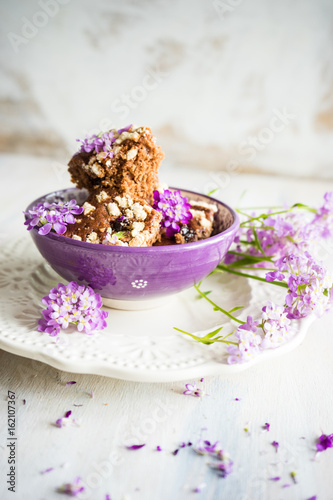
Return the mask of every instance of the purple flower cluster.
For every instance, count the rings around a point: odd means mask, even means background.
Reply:
[[[66,231],[67,224],[75,224],[75,219],[74,215],[79,215],[83,212],[83,208],[78,205],[75,199],[73,199],[68,202],[49,203],[49,202],[40,203],[33,207],[33,209],[23,213],[27,216],[24,225],[28,225],[27,229],[30,230],[35,227],[39,227],[38,233],[46,236],[51,230],[61,235],[65,233]]]
[[[220,267],[224,270],[243,275],[239,270],[245,267],[247,271],[245,276],[269,282],[284,288],[286,292],[283,305],[277,305],[269,302],[262,308],[261,323],[255,322],[249,316],[246,323],[238,327],[236,333],[237,345],[228,346],[228,363],[240,363],[251,359],[267,348],[275,348],[291,338],[294,333],[290,320],[303,318],[313,314],[320,316],[332,307],[333,289],[333,276],[315,256],[321,240],[333,235],[333,193],[325,193],[324,204],[318,210],[298,204],[288,209],[274,213],[266,213],[246,215],[248,219],[241,224],[241,229],[235,240],[237,250],[230,253]],[[257,274],[249,275],[248,270],[256,271],[259,268],[267,269],[264,279]],[[257,334],[257,329],[262,331]]]
[[[279,271],[288,272],[289,276],[287,281],[288,285],[288,292],[285,301],[285,310],[288,314],[288,319],[297,319],[305,317],[312,313],[320,316],[331,307],[331,291],[333,284],[333,275],[320,263],[319,263],[306,251],[303,256],[291,254],[283,257],[274,263],[278,267]]]
[[[278,306],[269,301],[262,309],[261,322],[252,320],[254,319],[248,315],[246,323],[239,326],[235,334],[238,345],[231,345],[227,347],[228,357],[228,363],[233,364],[246,362],[256,357],[264,349],[277,347],[289,339],[294,334],[288,315],[283,306]],[[262,333],[257,333],[259,327]]]
[[[38,330],[48,333],[52,336],[56,336],[60,332],[60,328],[66,329],[71,324],[76,325],[78,331],[90,334],[95,330],[103,330],[107,325],[105,319],[109,314],[101,309],[102,303],[100,295],[94,292],[93,288],[78,285],[74,280],[67,285],[58,284],[56,288],[52,288],[48,296],[44,297],[41,301],[48,307],[42,311],[43,317],[39,321]]]
[[[290,339],[294,332],[291,326],[291,322],[285,309],[283,306],[278,306],[269,301],[262,309],[262,316],[264,337],[261,346],[264,349],[277,347],[286,341]]]
[[[133,124],[118,130],[117,131],[111,130],[107,132],[98,134],[87,134],[86,138],[82,140],[77,138],[77,141],[81,143],[81,146],[79,152],[83,152],[90,153],[93,151],[97,153],[105,152],[104,158],[108,157],[113,159],[113,145],[117,139],[117,138],[122,132],[129,131]]]
[[[216,470],[221,477],[225,477],[231,473],[233,468],[233,462],[228,454],[222,448],[218,441],[213,444],[207,440],[199,439],[197,445],[193,448],[195,452],[201,455],[207,455],[213,460],[207,464],[212,468]]]
[[[186,197],[181,196],[180,191],[171,191],[167,189],[162,192],[154,191],[154,203],[153,207],[162,214],[161,226],[166,228],[166,233],[167,237],[172,237],[181,230],[180,229],[179,223],[187,224],[193,217],[190,211],[191,206]]]
[[[317,209],[314,209],[297,204],[288,209],[273,213],[262,214],[258,218],[254,212],[247,216],[248,220],[242,223],[238,234],[234,241],[237,252],[259,257],[265,254],[266,258],[271,256],[278,259],[290,254],[302,255],[306,250],[315,256],[318,249],[318,243],[319,239],[327,238],[333,236],[333,192],[329,192],[324,195],[324,202],[322,206]],[[229,264],[240,259],[240,255],[227,254],[225,263]],[[256,267],[271,267],[268,261],[262,261]]]
[[[262,341],[262,339],[260,335],[256,333],[258,328],[259,321],[253,321],[252,317],[248,315],[246,323],[238,327],[235,336],[238,342],[237,346],[233,345],[227,346],[227,352],[229,353],[228,362],[229,364],[233,364],[240,363],[248,361],[253,358],[259,354],[261,349],[260,345]]]

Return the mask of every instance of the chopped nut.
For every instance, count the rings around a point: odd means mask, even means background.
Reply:
[[[98,177],[103,177],[104,174],[103,169],[99,164],[95,162],[94,164],[89,167],[91,172],[95,174]]]
[[[116,195],[115,200],[121,208],[127,208],[128,206],[128,201],[127,197],[123,197],[117,196]]]
[[[87,215],[94,211],[97,208],[95,207],[89,203],[87,202],[86,201],[83,205],[84,211],[84,215]]]
[[[113,202],[114,203],[109,203],[107,204],[107,208],[109,215],[116,217],[120,216],[121,214],[121,212],[117,204]]]
[[[138,149],[132,148],[131,150],[127,152],[126,157],[127,160],[132,160],[136,156],[138,151],[136,150]]]
[[[101,191],[97,196],[96,194],[96,198],[99,203],[103,202],[104,201],[109,197],[107,193],[105,191]]]
[[[79,236],[74,234],[72,237],[72,239],[79,241],[82,241],[82,238]]]
[[[132,227],[133,228],[131,232],[131,234],[133,237],[137,236],[140,232],[144,230],[145,226],[146,225],[142,222],[133,222]]]
[[[106,153],[103,151],[98,153],[97,152],[96,157],[98,161],[102,160],[106,157]]]
[[[125,212],[126,217],[131,218],[131,220],[134,216],[133,211],[130,209],[126,209]]]
[[[136,236],[129,242],[129,246],[137,246],[139,247],[148,245],[146,244],[151,241],[151,236],[149,232],[150,231],[144,230]]]
[[[134,203],[132,207],[133,213],[136,219],[140,221],[144,221],[146,218],[147,217],[147,213],[144,208],[140,203],[136,202],[137,203]]]
[[[99,243],[99,239],[96,232],[92,231],[94,232],[91,232],[88,236],[87,234],[86,241],[86,242],[95,243]]]

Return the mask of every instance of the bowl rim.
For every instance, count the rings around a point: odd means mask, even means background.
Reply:
[[[35,234],[43,238],[59,241],[61,243],[65,244],[97,251],[103,251],[113,253],[143,253],[141,252],[154,253],[158,252],[167,253],[176,253],[180,251],[188,251],[197,249],[198,247],[202,248],[210,246],[225,238],[228,234],[238,229],[240,222],[237,212],[227,204],[217,199],[205,194],[182,188],[169,187],[169,189],[178,190],[198,196],[202,196],[212,202],[222,205],[229,210],[233,217],[233,223],[225,230],[211,237],[194,242],[187,243],[176,245],[166,245],[147,247],[127,247],[112,245],[103,245],[76,240],[56,233],[49,233],[46,235],[39,235],[37,227],[32,228],[29,232],[34,231]],[[59,189],[43,195],[27,205],[26,213],[48,196],[58,193],[64,193],[80,189],[74,186],[70,188]],[[25,221],[29,217],[25,213]]]

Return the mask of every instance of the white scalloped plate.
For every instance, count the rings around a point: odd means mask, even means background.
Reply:
[[[290,341],[277,349],[268,350],[250,362],[239,365],[227,365],[225,344],[205,346],[174,330],[174,326],[192,333],[199,332],[199,336],[220,326],[224,326],[223,333],[229,333],[233,328],[231,322],[219,312],[214,312],[211,306],[203,299],[198,299],[196,291],[192,288],[169,299],[159,308],[141,311],[123,311],[109,309],[108,328],[89,336],[78,332],[62,331],[56,339],[36,330],[42,307],[41,298],[61,279],[43,260],[27,236],[19,240],[12,242],[1,250],[2,258],[0,265],[0,348],[12,353],[41,361],[64,371],[99,375],[141,382],[166,382],[189,379],[212,375],[235,373],[248,368],[261,361],[289,352],[301,343],[313,318],[296,322],[296,333]],[[265,300],[279,301],[280,289],[260,282],[228,275],[217,274],[204,281],[202,290],[212,290],[210,297],[227,310],[240,305],[245,307],[241,314],[257,316]]]

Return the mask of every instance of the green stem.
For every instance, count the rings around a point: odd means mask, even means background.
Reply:
[[[231,341],[224,340],[228,337],[232,334],[233,333],[231,333],[227,335],[222,339],[218,338],[218,339],[211,338],[211,340],[207,340],[201,341],[203,340],[197,340],[200,338],[196,336],[178,328],[174,327],[173,327],[175,330],[187,335],[191,337],[195,340],[207,345],[211,345],[211,344],[219,342],[220,343],[224,343],[228,345],[230,345],[230,344],[238,346],[238,343]]]
[[[202,292],[201,291],[197,285],[194,285],[194,287],[200,295],[208,301],[215,309],[216,310],[218,310],[224,314],[231,319],[241,324],[245,324],[246,323],[236,318],[228,312],[220,307],[211,300]]]
[[[272,262],[272,257],[260,256],[254,256],[244,253],[234,251],[230,251],[227,253],[234,255],[253,260],[253,262],[258,262],[265,261]]]
[[[263,278],[249,274],[236,271],[231,268],[228,267],[220,264],[216,267],[218,268],[217,272],[223,272],[223,271],[231,273],[240,276],[258,280],[267,283],[285,288],[289,288],[288,287],[287,283],[278,282],[276,281],[270,282]]]

